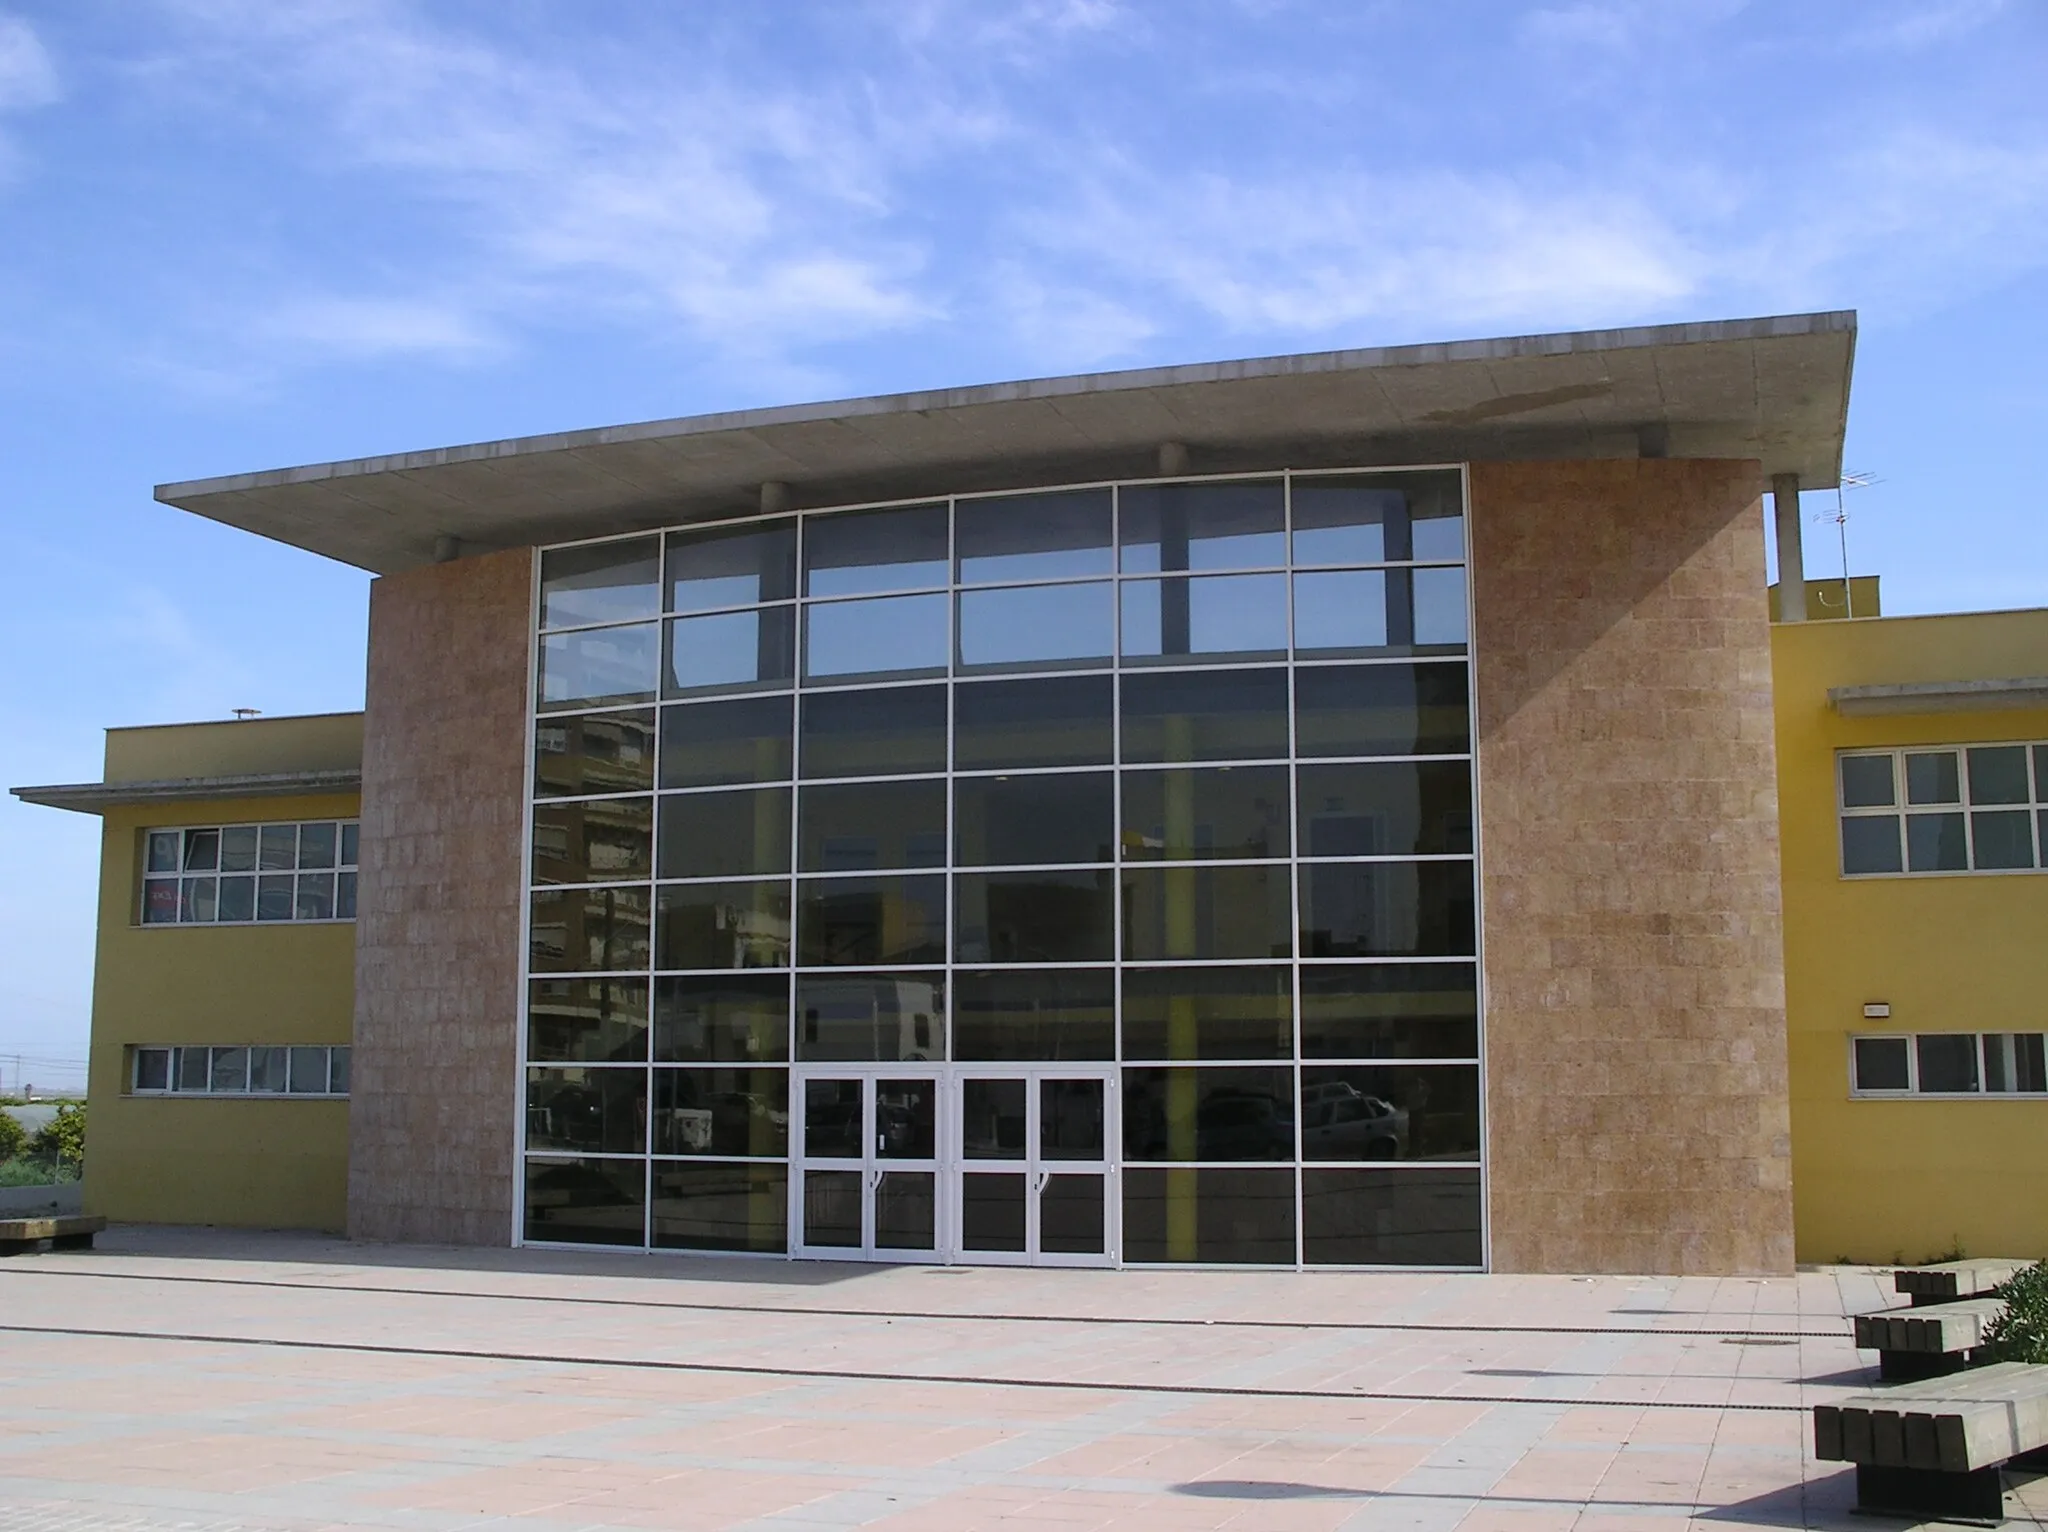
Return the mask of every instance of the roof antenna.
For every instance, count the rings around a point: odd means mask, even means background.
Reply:
[[[1846,525],[1849,517],[1844,498],[1845,489],[1858,489],[1884,482],[1872,472],[1840,472],[1836,488],[1836,507],[1833,513],[1822,512],[1814,519],[1822,521],[1831,521],[1837,526],[1844,590],[1844,616],[1853,618],[1853,596],[1846,542]]]
[[[239,721],[246,721],[261,715],[262,709],[243,707],[238,707],[231,710],[235,719]]]

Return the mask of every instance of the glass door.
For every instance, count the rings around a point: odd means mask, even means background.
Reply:
[[[794,1253],[807,1257],[913,1261],[934,1259],[937,1249],[937,1135],[939,1083],[935,1075],[919,1075],[894,1069],[884,1072],[803,1072],[798,1080],[799,1102],[792,1217]]]
[[[1112,1263],[1112,1077],[1108,1072],[1084,1073],[1070,1069],[961,1073],[953,1121],[957,1134],[952,1176],[959,1260],[987,1264],[1104,1265]]]

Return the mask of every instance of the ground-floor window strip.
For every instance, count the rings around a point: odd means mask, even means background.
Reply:
[[[2048,1036],[2040,1032],[1933,1032],[1852,1036],[1851,1042],[1851,1085],[1854,1096],[2048,1096]]]

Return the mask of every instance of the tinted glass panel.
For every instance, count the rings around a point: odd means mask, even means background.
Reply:
[[[135,1054],[135,1068],[134,1089],[138,1091],[167,1090],[170,1084],[169,1070],[170,1049],[136,1049]]]
[[[1294,1088],[1291,1068],[1140,1067],[1124,1069],[1124,1157],[1131,1161],[1213,1161],[1290,1160],[1295,1157]]]
[[[762,609],[674,619],[666,624],[668,655],[664,694],[673,696],[705,691],[786,684],[793,675],[795,609],[787,605]]]
[[[659,539],[641,538],[551,550],[543,554],[541,573],[541,626],[556,627],[623,621],[653,616],[658,608]]]
[[[946,998],[942,972],[912,972],[890,974],[798,975],[796,996],[797,1058],[804,1060],[928,1061],[946,1057]]]
[[[2032,814],[2022,809],[1972,813],[1970,826],[1975,866],[1981,869],[2022,869],[2034,866]]]
[[[645,889],[598,888],[545,890],[532,894],[530,928],[530,967],[534,974],[646,970],[650,948],[650,897]]]
[[[646,1070],[637,1068],[568,1068],[538,1067],[527,1070],[527,1147],[534,1150],[567,1149],[598,1153],[645,1153]]]
[[[654,781],[653,710],[644,710],[566,717],[542,718],[535,728],[535,783],[538,796],[576,796],[651,789]]]
[[[1467,854],[1474,850],[1470,765],[1462,761],[1304,765],[1299,770],[1300,854],[1314,857]]]
[[[959,598],[959,660],[965,669],[1025,668],[1062,664],[1109,664],[1115,638],[1113,589],[1108,583],[1011,587],[963,593]]]
[[[334,876],[324,874],[303,874],[297,879],[294,918],[300,920],[321,920],[334,918]]]
[[[1275,758],[1287,754],[1287,676],[1284,670],[1265,670],[1129,675],[1122,682],[1123,759],[1128,762],[1167,762]]]
[[[658,1062],[781,1061],[788,1057],[790,992],[788,976],[776,974],[664,977],[655,981],[653,1058]]]
[[[1954,803],[1960,801],[1960,777],[1957,752],[1952,751],[1909,753],[1905,757],[1908,803],[1913,805]]]
[[[1413,473],[1296,477],[1292,485],[1293,550],[1296,564],[1344,564],[1463,559],[1462,493],[1459,475],[1454,470]]]
[[[720,970],[785,967],[790,961],[790,884],[785,880],[757,882],[733,882],[666,886],[659,891],[656,908],[655,966],[664,969],[701,969]]]
[[[1190,656],[1240,657],[1282,654],[1287,646],[1287,592],[1285,575],[1261,574],[1125,582],[1121,587],[1121,653],[1126,660],[1161,659]]]
[[[1319,864],[1301,869],[1303,955],[1318,957],[1414,956],[1469,956],[1475,952],[1475,913],[1472,863],[1456,862]]]
[[[1903,870],[1899,821],[1896,816],[1875,816],[1845,817],[1840,820],[1844,874],[1895,873]]]
[[[652,799],[640,798],[565,801],[537,804],[533,810],[532,873],[534,883],[616,881],[648,877],[652,864]]]
[[[1915,1038],[1918,1068],[1918,1090],[1923,1093],[1964,1093],[1978,1091],[1978,1045],[1975,1033],[1921,1034]]]
[[[963,1060],[1107,1060],[1115,1058],[1114,974],[1106,969],[964,971],[955,976],[954,1057]]]
[[[864,1083],[858,1079],[810,1079],[805,1082],[803,1101],[803,1153],[810,1158],[863,1158],[866,1153]]]
[[[940,505],[814,517],[804,523],[805,593],[812,596],[859,594],[943,586],[948,583],[948,515],[946,506]]]
[[[684,1164],[656,1162],[653,1168],[652,1243],[657,1248],[669,1248],[782,1253],[787,1246],[788,1170],[780,1165]]]
[[[1124,969],[1123,1054],[1128,1059],[1192,1060],[1285,1058],[1293,1049],[1293,1000],[1291,971],[1284,967],[1231,967],[1227,968]]]
[[[662,795],[659,810],[659,876],[664,878],[739,877],[788,871],[790,865],[791,795],[789,788],[774,787],[725,792]]]
[[[802,698],[801,774],[807,778],[849,777],[945,771],[947,699],[943,685],[813,695]]]
[[[1111,493],[1107,488],[965,500],[957,503],[955,533],[961,583],[1044,580],[1111,572]]]
[[[1126,860],[1169,860],[1283,857],[1289,854],[1287,825],[1288,785],[1285,766],[1130,771],[1123,775],[1123,854]]]
[[[949,647],[948,598],[940,593],[815,604],[806,608],[806,677],[886,676],[946,671]]]
[[[652,701],[659,673],[657,627],[651,623],[627,627],[609,628],[550,635],[541,641],[539,661],[539,706],[543,711],[600,704]]]
[[[824,1248],[859,1248],[863,1242],[863,1172],[847,1170],[805,1170],[802,1199],[802,1241],[810,1246]]]
[[[956,764],[960,770],[1019,768],[1107,763],[1112,759],[1114,715],[1112,679],[1106,675],[978,683],[955,687]]]
[[[1028,1158],[1027,1082],[1020,1078],[971,1078],[961,1081],[961,1125],[963,1158],[980,1161],[1018,1161]]]
[[[791,775],[794,699],[786,695],[666,707],[661,710],[661,786],[685,787],[785,780]]]
[[[1109,773],[961,778],[955,783],[956,857],[961,866],[1105,862],[1111,860],[1113,835],[1113,779]]]
[[[1293,1265],[1295,1258],[1295,1171],[1286,1169],[1133,1168],[1123,1175],[1124,1259],[1135,1263],[1184,1262]]]
[[[1907,868],[1915,872],[1964,870],[1968,866],[1964,817],[1961,813],[1920,813],[1906,816]]]
[[[787,521],[764,526],[701,532],[670,532],[667,542],[668,611],[681,613],[696,612],[788,599],[795,595],[795,523]]]
[[[1467,588],[1464,568],[1418,568],[1407,574],[1412,590],[1413,643],[1419,648],[1462,648],[1468,641]]]
[[[788,1155],[788,1071],[784,1069],[717,1069],[657,1067],[653,1072],[653,1152],[658,1155],[707,1155],[753,1157],[778,1157]]]
[[[1107,1154],[1106,1090],[1102,1079],[1055,1079],[1040,1079],[1039,1153],[1044,1160],[1101,1161]]]
[[[334,867],[336,859],[336,826],[331,823],[306,823],[299,828],[298,865],[301,869],[325,869]]]
[[[1294,580],[1294,643],[1297,650],[1306,653],[1382,650],[1390,644],[1389,582],[1397,573],[1380,569],[1295,575]]]
[[[963,1175],[961,1187],[962,1247],[969,1252],[1018,1253],[1027,1249],[1026,1176],[1016,1173],[979,1170]]]
[[[1301,1017],[1302,1053],[1307,1058],[1423,1058],[1456,1059],[1477,1057],[1476,970],[1468,963],[1316,965],[1302,969]]]
[[[538,1061],[633,1063],[647,1059],[649,986],[645,978],[539,979],[529,981],[528,1058]]]
[[[526,1161],[525,1238],[529,1241],[638,1246],[644,1239],[645,1162],[565,1159],[530,1159]]]
[[[1470,737],[1466,671],[1464,664],[1441,664],[1309,667],[1297,672],[1295,697],[1299,753],[1304,756],[1372,756],[1470,753]]]
[[[1905,1037],[1856,1038],[1854,1047],[1855,1087],[1863,1091],[1906,1091],[1909,1087],[1909,1039]]]
[[[1124,956],[1134,961],[1287,957],[1292,953],[1292,916],[1288,868],[1278,865],[1197,865],[1156,868],[1126,868],[1122,874],[1124,894]]]
[[[248,1048],[213,1048],[211,1052],[209,1089],[215,1093],[245,1093],[247,1089]],[[292,1082],[295,1089],[324,1090],[325,1050],[293,1049],[293,1055],[317,1051],[321,1056],[321,1082],[317,1085],[311,1085],[311,1069],[302,1064]]]
[[[2030,798],[2027,765],[2027,751],[2023,745],[1972,748],[1967,753],[1971,803],[1980,806],[1990,804],[2026,804]]]
[[[930,1251],[936,1247],[936,1177],[929,1171],[892,1169],[883,1172],[874,1191],[875,1245],[880,1251]]]
[[[1239,483],[1127,485],[1119,489],[1119,531],[1122,569],[1130,573],[1280,567],[1285,561],[1283,488],[1278,481],[1250,481]]]
[[[1481,1264],[1480,1172],[1476,1169],[1372,1169],[1358,1170],[1312,1169],[1302,1173],[1303,1258],[1308,1264],[1474,1266]]]
[[[1048,963],[1109,961],[1114,953],[1114,911],[1111,874],[1105,869],[956,875],[957,920],[956,961],[971,963]]]
[[[874,1082],[876,1151],[878,1157],[898,1159],[931,1159],[936,1155],[937,1085],[933,1079],[882,1079]]]
[[[896,877],[809,879],[799,883],[798,962],[805,966],[944,962],[945,950],[945,900],[943,876],[900,876]]]
[[[1479,1153],[1479,1093],[1477,1065],[1383,1067],[1353,1065],[1303,1069],[1301,1089],[1301,1122],[1304,1159],[1330,1161],[1476,1161]]]
[[[1892,806],[1896,801],[1892,757],[1886,756],[1845,756],[1840,759],[1842,802],[1844,807],[1873,807]]]
[[[945,857],[946,785],[942,779],[817,785],[805,789],[801,799],[800,865],[804,871],[848,871],[944,865]]]

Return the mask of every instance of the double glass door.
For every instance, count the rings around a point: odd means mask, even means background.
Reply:
[[[870,1066],[800,1071],[792,1216],[795,1254],[828,1258],[1016,1264],[1105,1265],[1112,1263],[1115,1220],[1113,1073],[1056,1066],[933,1069]]]

